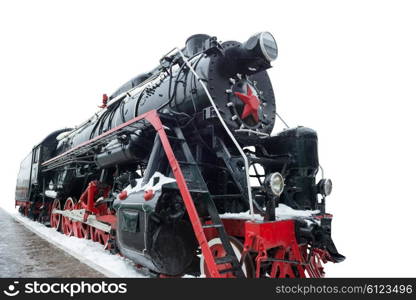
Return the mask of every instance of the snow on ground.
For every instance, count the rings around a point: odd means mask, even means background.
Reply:
[[[10,215],[14,215],[14,214],[17,209],[16,207],[15,209],[14,202],[12,203],[0,203],[0,208],[9,213]]]
[[[22,216],[17,211],[13,211],[7,210],[14,218],[36,234],[45,239],[59,248],[65,251],[89,266],[109,277],[148,277],[148,276],[139,272],[132,261],[129,260],[118,255],[113,255],[108,251],[106,251],[102,245],[93,241],[74,237],[69,237],[59,232],[52,228],[47,227],[39,223]]]
[[[117,255],[113,255],[106,251],[102,245],[93,241],[74,237],[69,237],[53,229],[31,220],[21,215],[16,210],[6,209],[14,218],[36,234],[78,259],[91,267],[109,277],[137,277],[141,278],[150,277],[146,274],[140,273],[132,261]],[[276,216],[281,220],[297,218],[311,218],[314,214],[318,214],[320,210],[296,210],[280,203],[276,210]],[[235,214],[227,213],[221,215],[222,218],[235,219],[250,219],[249,212]],[[260,215],[254,214],[255,221],[260,221],[264,219]],[[184,278],[192,278],[193,276],[186,275]]]

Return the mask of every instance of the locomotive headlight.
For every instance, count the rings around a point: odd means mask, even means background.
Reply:
[[[331,194],[332,190],[332,183],[331,179],[321,179],[318,184],[317,186],[318,188],[318,193],[324,196],[327,196]]]
[[[284,186],[284,179],[282,175],[278,172],[274,172],[276,173],[272,173],[266,176],[264,183],[266,188],[271,191],[274,195],[278,196],[283,192]]]
[[[243,49],[247,49],[250,57],[262,57],[269,63],[277,58],[278,54],[278,49],[276,41],[272,34],[268,32],[261,32],[250,37],[243,45]]]
[[[266,59],[270,62],[276,59],[278,54],[277,45],[277,44],[272,34],[268,32],[264,32],[260,33],[260,46],[263,54]]]

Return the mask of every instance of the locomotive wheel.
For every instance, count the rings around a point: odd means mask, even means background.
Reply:
[[[95,233],[95,229],[96,230],[94,227],[90,226],[89,227],[89,235],[91,240],[95,242],[98,242],[98,239]]]
[[[281,261],[274,261],[271,267],[270,276],[272,278],[305,278],[305,271],[303,266],[298,264],[294,264]],[[293,252],[290,248],[288,249],[282,247],[278,248],[274,257],[275,259],[284,260],[299,261],[294,257]]]
[[[98,241],[104,246],[104,249],[108,249],[109,234],[103,231],[96,229],[96,233],[98,237]]]
[[[63,216],[62,219],[62,230],[65,235],[72,236],[74,232],[73,225],[74,222],[69,218]],[[74,202],[72,198],[70,196],[66,201],[64,206],[64,210],[66,210],[70,211],[74,209]]]
[[[88,225],[85,224],[80,222],[73,222],[73,230],[74,236],[80,238],[89,239],[90,235],[90,231],[89,230]]]
[[[214,259],[219,258],[226,256],[226,252],[219,237],[216,237],[208,241],[208,245],[213,253]],[[248,254],[244,260],[242,267],[242,270],[248,279],[254,277],[255,271],[253,262],[251,256]],[[243,246],[239,240],[231,236],[229,238],[232,247],[238,260],[240,261],[243,250]],[[203,255],[201,255],[200,264],[200,268],[201,276],[208,276],[208,270]],[[231,268],[231,263],[226,264],[218,265],[218,270],[223,270]],[[224,274],[220,274],[220,278],[235,278],[234,274],[230,272]]]
[[[59,230],[61,219],[61,214],[56,214],[52,213],[52,212],[54,209],[61,210],[61,205],[59,199],[55,199],[53,202],[50,216],[50,225],[51,227],[57,229],[55,230]]]
[[[38,212],[36,208],[35,203],[31,203],[28,209],[27,217],[32,220],[35,221],[39,220],[38,219]]]
[[[91,226],[90,227],[90,236],[91,238],[94,242],[98,242],[104,246],[104,249],[108,249],[108,243],[110,236],[108,235],[110,234],[98,229]]]
[[[89,239],[90,237],[90,230],[89,225],[85,224],[81,222],[73,222],[73,228],[74,236],[81,238]],[[82,207],[81,203],[79,202],[75,205],[74,209],[81,209]]]
[[[52,206],[52,203],[48,203],[44,205],[42,205],[39,209],[40,213],[39,211],[38,221],[43,224],[47,226],[50,226],[50,222]]]
[[[309,256],[310,257],[309,262],[306,266],[306,270],[307,274],[310,278],[320,278],[325,277],[325,274],[324,269],[322,264],[327,262],[328,261],[326,252],[320,249],[309,248],[305,245],[301,250],[305,260],[306,262]]]
[[[19,213],[22,214],[22,215],[27,217],[29,213],[29,211],[28,206],[19,206]]]

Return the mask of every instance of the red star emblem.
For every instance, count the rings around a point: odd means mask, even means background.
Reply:
[[[258,111],[260,103],[260,101],[256,95],[254,95],[249,85],[247,85],[247,94],[245,94],[238,92],[234,92],[234,93],[244,104],[244,108],[242,113],[241,118],[244,119],[250,115],[253,117],[256,122],[259,122],[259,118]]]

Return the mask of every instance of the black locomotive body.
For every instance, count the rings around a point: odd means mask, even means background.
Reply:
[[[16,190],[16,203],[22,213],[64,232],[69,235],[91,238],[103,243],[113,252],[118,252],[156,273],[172,276],[187,273],[211,275],[226,274],[249,277],[254,274],[255,257],[245,253],[242,261],[238,260],[249,244],[244,223],[257,221],[268,226],[272,224],[289,225],[279,215],[279,207],[286,207],[296,211],[311,212],[308,216],[294,213],[290,218],[299,248],[305,253],[298,255],[299,260],[318,253],[314,249],[320,249],[321,260],[341,261],[344,257],[337,252],[330,235],[330,215],[325,213],[325,198],[332,188],[331,181],[326,179],[315,182],[319,167],[316,131],[303,127],[288,129],[276,135],[271,135],[276,116],[276,106],[272,85],[266,71],[277,56],[277,46],[271,33],[261,32],[244,43],[232,41],[221,43],[214,37],[196,34],[187,40],[185,48],[170,52],[161,59],[158,67],[127,82],[109,97],[104,94],[102,109],[91,118],[76,128],[56,131],[34,148],[31,153],[22,163]],[[205,249],[205,240],[211,249],[223,246],[223,262],[217,264],[232,266],[228,272],[216,273]],[[259,265],[258,277],[265,277],[276,269],[282,278],[282,262],[275,258],[275,262]],[[157,114],[173,152],[170,156],[161,131],[147,118],[139,119],[154,110]],[[314,276],[319,268],[314,266],[300,270],[298,266],[292,266],[294,276],[302,277],[302,272],[308,272]],[[284,243],[269,249],[267,255],[277,257]],[[180,185],[178,177],[182,173],[187,188]],[[185,201],[184,196],[188,191],[193,203]],[[283,260],[293,254],[285,252]],[[179,168],[172,167],[175,160]]]

